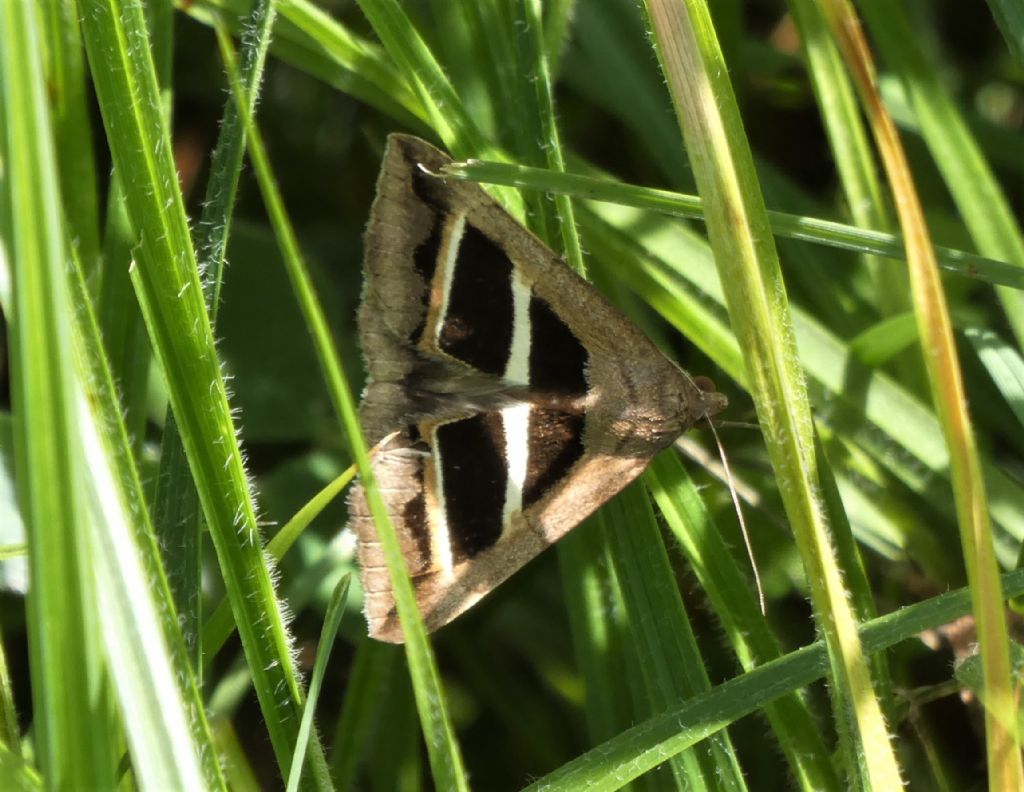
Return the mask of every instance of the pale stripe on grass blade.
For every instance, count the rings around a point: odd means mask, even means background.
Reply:
[[[74,347],[79,366],[84,373],[84,391],[78,394],[78,430],[89,476],[87,533],[98,613],[93,619],[103,641],[131,755],[133,773],[142,786],[151,788],[226,789],[199,691],[188,658],[144,495],[119,403],[83,278],[77,267],[70,271],[74,309]]]

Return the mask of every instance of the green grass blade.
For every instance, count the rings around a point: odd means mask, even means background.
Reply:
[[[604,178],[568,173],[527,166],[474,159],[467,162],[457,162],[444,168],[446,174],[456,178],[552,193],[652,210],[683,218],[704,219],[704,204],[700,197],[670,191],[624,184]],[[800,241],[815,242],[838,249],[883,257],[882,267],[891,268],[906,256],[902,240],[894,234],[822,219],[769,210],[767,214],[773,234]],[[963,276],[1024,290],[1024,274],[1020,267],[965,251],[939,246],[935,250],[942,267]]]
[[[361,9],[406,81],[415,91],[435,133],[454,156],[498,158],[499,150],[486,139],[466,108],[435,57],[396,0],[358,0]],[[521,213],[521,199],[516,191],[498,190],[495,195],[514,213]]]
[[[35,770],[18,754],[10,750],[5,745],[0,745],[0,778],[4,779],[12,792],[41,792],[44,788],[43,781]]]
[[[292,547],[301,534],[322,511],[349,486],[355,476],[355,466],[349,468],[325,486],[276,533],[266,545],[266,552],[275,561],[280,561]],[[202,644],[204,648],[204,661],[207,665],[213,660],[235,628],[230,602],[226,599],[213,609],[203,628]]]
[[[114,161],[125,187],[132,226],[140,241],[132,276],[152,343],[163,370],[184,445],[236,617],[270,739],[283,775],[287,773],[301,712],[302,697],[279,604],[262,555],[255,512],[228,404],[171,156],[169,135],[161,113],[153,64],[145,43],[148,39],[140,7],[110,0],[92,5],[82,22],[93,78]],[[312,783],[326,785],[323,777],[311,773]]]
[[[722,535],[713,523],[696,489],[676,455],[666,452],[655,459],[645,475],[645,481],[713,607],[743,668],[748,671],[780,656],[780,649],[759,609],[755,594],[747,577],[742,574]],[[802,699],[796,694],[781,698],[766,708],[766,714],[796,778],[804,790],[839,790],[839,782],[816,724]]]
[[[536,792],[566,792],[579,789],[611,792],[664,761],[667,756],[693,745],[720,729],[785,694],[797,690],[826,675],[830,667],[826,647],[819,641],[734,678],[677,708],[637,725],[531,784],[526,789]],[[860,631],[865,649],[869,653],[878,652],[929,629],[949,622],[970,612],[970,591],[960,589],[905,608],[861,626]],[[1024,570],[1004,575],[1001,582],[1009,597],[1024,593]]]
[[[606,540],[622,593],[630,640],[635,644],[650,714],[663,712],[709,689],[710,683],[659,532],[649,498],[639,483],[634,483],[604,508],[607,522]],[[711,738],[711,742],[669,760],[679,788],[708,789],[746,789],[729,737],[724,732]]]
[[[422,133],[429,131],[426,121],[428,117],[418,96],[399,75],[395,66],[379,45],[349,30],[327,15],[321,8],[305,0],[288,0],[278,5],[283,22],[276,26],[271,51],[281,59],[335,87],[340,91],[357,98],[397,121]],[[236,34],[243,28],[245,16],[251,12],[256,0],[197,0],[184,5],[183,10],[196,19],[212,27],[217,19],[226,24]]]
[[[558,558],[575,657],[585,686],[584,714],[589,738],[595,743],[610,738],[632,721],[634,710],[632,693],[628,684],[631,648],[621,637],[624,632],[622,596],[603,539],[604,532],[603,519],[600,513],[585,522],[558,544]]]
[[[811,382],[819,423],[837,429],[928,503],[953,517],[949,494],[949,453],[941,438],[941,429],[932,409],[887,374],[861,366],[843,340],[806,310],[792,307],[802,364]],[[592,246],[592,261],[617,282],[638,293],[740,384],[746,384],[746,372],[736,343],[720,313],[708,306],[724,304],[724,296],[705,240],[668,219],[639,217],[635,211],[597,205],[601,218],[615,225],[614,231],[589,211],[578,212],[584,233]],[[1017,555],[1024,532],[1024,489],[988,460],[983,463],[1001,558],[1009,565]],[[944,569],[943,580],[963,572],[960,565],[943,554],[917,559],[930,569]],[[955,540],[952,525],[941,544]],[[623,261],[635,264],[624,272]]]
[[[89,533],[92,580],[98,606],[98,628],[103,640],[131,754],[134,775],[142,785],[157,788],[226,788],[198,689],[188,659],[154,533],[148,519],[148,511],[127,431],[120,414],[114,382],[104,356],[98,326],[92,313],[85,282],[77,266],[71,273],[75,352],[81,368],[86,373],[78,423],[89,474]]]
[[[111,177],[107,197],[107,210],[101,255],[96,280],[97,314],[108,359],[121,388],[121,398],[131,436],[141,443],[146,419],[146,391],[151,365],[151,350],[129,275],[134,238],[119,177],[115,171]]]
[[[1019,65],[1024,63],[1024,6],[1014,0],[988,0],[988,4],[1010,51]]]
[[[230,234],[232,213],[235,205],[245,150],[245,128],[239,116],[236,99],[230,96],[226,99],[217,143],[211,156],[210,175],[195,242],[200,267],[205,274],[204,285],[213,325],[217,323],[226,251]],[[250,115],[255,115],[268,50],[277,15],[277,4],[272,0],[257,0],[248,16],[240,20],[241,37],[244,43],[239,59],[239,80],[245,90]]]
[[[463,152],[467,156],[490,150],[475,123],[465,111],[464,106],[437,61],[396,0],[359,0],[360,7],[402,75],[413,88],[426,111],[432,127],[451,152]]]
[[[880,56],[898,74],[904,85],[920,124],[920,129],[964,222],[980,253],[1024,268],[1024,239],[1007,198],[961,114],[939,78],[940,66],[929,61],[915,34],[913,24],[904,7],[877,0],[867,0],[857,5],[871,31]],[[1024,294],[1000,287],[998,295],[1018,344],[1024,344]]]
[[[1009,728],[1015,704],[1004,601],[997,575],[998,568],[992,535],[988,501],[976,435],[967,406],[966,389],[955,344],[947,299],[938,273],[924,211],[906,153],[892,121],[884,110],[875,84],[874,63],[858,20],[848,4],[831,0],[824,6],[832,29],[856,82],[895,200],[900,223],[906,238],[911,292],[930,391],[950,454],[950,468],[964,563],[974,599],[974,615],[988,694],[985,710],[986,742],[990,788],[995,789],[1024,787],[1024,773],[1017,738]],[[958,178],[968,178],[989,189],[988,194],[975,193],[973,198],[988,199],[983,211],[967,207],[965,220],[969,228],[972,224],[982,246],[997,242],[999,228],[1005,232],[1001,241],[1020,248],[1010,255],[1023,260],[1024,244],[997,187],[972,142],[960,134],[958,150],[942,152],[958,161],[949,165]],[[948,128],[935,129],[938,141],[949,142],[966,129],[944,95],[933,93],[936,103],[922,102],[925,112],[938,110]],[[999,294],[1012,326],[1020,337],[1024,316],[1015,316],[1022,304],[1020,295]],[[913,39],[909,20],[889,13],[887,24]],[[902,62],[907,73],[924,68],[925,63]],[[899,46],[899,53],[914,52],[914,46]],[[922,126],[927,138],[930,127],[934,117]]]
[[[14,423],[15,467],[21,513],[27,530],[31,582],[27,610],[36,758],[47,785],[53,788],[80,785],[107,787],[113,783],[109,722],[104,702],[92,694],[105,675],[98,644],[89,629],[94,601],[87,583],[88,543],[79,529],[87,520],[81,450],[76,437],[77,377],[73,364],[58,177],[41,61],[42,42],[37,6],[29,3],[4,3],[0,8],[0,125],[4,163],[4,236],[13,276],[13,294],[4,314],[10,319],[11,383]]]
[[[46,38],[50,44],[46,49],[49,62],[47,70],[48,88],[50,94],[55,147],[58,159],[60,187],[66,218],[87,273],[93,273],[99,265],[100,253],[98,186],[94,157],[94,141],[89,114],[86,65],[78,25],[79,4],[73,0],[41,4],[46,29]]]
[[[347,575],[340,580],[333,593],[325,616],[319,645],[310,682],[306,701],[287,785],[287,792],[297,792],[313,726],[313,719],[331,650],[336,639],[347,598],[351,577]]]
[[[878,174],[869,136],[859,109],[855,91],[818,5],[812,0],[788,0],[800,33],[800,38],[808,71],[834,158],[849,214],[856,226],[888,232],[893,228],[891,213]],[[883,316],[899,315],[910,309],[907,273],[902,267],[893,267],[882,257],[864,255],[861,260],[870,273],[877,304]],[[924,383],[921,362],[909,354],[899,359],[899,371],[908,382]]]
[[[829,645],[837,697],[835,717],[842,718],[848,706],[855,715],[870,784],[880,789],[899,786],[899,772],[872,683],[829,535],[820,495],[809,402],[798,357],[783,281],[750,151],[707,8],[700,0],[650,0],[647,5],[655,35],[655,48],[664,71],[700,191],[709,200],[706,221],[737,338],[744,350],[751,390],[776,476],[788,484],[780,492],[806,572],[817,619]]]
[[[396,669],[401,655],[400,648],[369,639],[364,636],[357,643],[355,658],[352,664],[343,707],[339,716],[330,753],[331,775],[337,789],[351,789],[355,787],[358,766],[365,753],[367,743],[381,712],[381,702],[385,697],[389,680]]]
[[[1024,425],[1024,359],[1019,352],[1004,341],[994,332],[971,327],[965,333],[993,382],[1007,402],[1019,422]]]
[[[6,647],[4,643],[2,634],[0,634],[0,745],[6,746],[11,752],[17,755],[21,755],[20,737],[17,714],[14,699]]]
[[[165,542],[178,547],[169,570],[183,622],[182,628],[187,640],[195,649],[196,667],[201,669],[220,648],[220,643],[205,653],[200,634],[201,625],[200,566],[202,525],[198,497],[172,410],[168,408],[164,425],[156,493],[158,529]],[[210,175],[195,238],[199,270],[204,273],[203,285],[212,326],[216,328],[226,252],[245,149],[245,137],[233,97],[228,96],[225,104],[218,140],[211,157]],[[241,59],[242,81],[250,98],[250,111],[254,112],[277,8],[271,0],[259,0],[241,24],[246,42]]]

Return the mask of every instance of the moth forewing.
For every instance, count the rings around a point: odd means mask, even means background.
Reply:
[[[365,240],[365,283],[358,324],[369,376],[360,409],[363,428],[370,443],[398,433],[372,460],[428,629],[435,629],[455,618],[636,478],[652,457],[700,418],[724,409],[725,397],[693,379],[661,354],[635,325],[477,185],[443,179],[438,175],[451,158],[417,137],[392,134],[388,142]],[[357,485],[350,496],[350,525],[357,535],[370,636],[384,641],[402,641],[387,570],[362,491]]]

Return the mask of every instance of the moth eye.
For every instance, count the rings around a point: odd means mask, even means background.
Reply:
[[[716,392],[717,389],[713,381],[709,378],[705,376],[694,376],[693,381],[694,385],[701,391],[705,393],[711,393]]]

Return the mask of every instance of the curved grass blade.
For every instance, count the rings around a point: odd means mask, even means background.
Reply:
[[[326,485],[275,534],[266,545],[266,551],[274,561],[279,561],[284,557],[308,526],[354,479],[356,472],[355,466],[351,466],[340,475]],[[202,643],[204,647],[204,662],[211,663],[235,628],[230,602],[226,599],[215,607],[203,627]]]
[[[427,115],[419,98],[399,74],[380,46],[347,29],[317,6],[305,0],[288,0],[277,5],[283,24],[277,25],[271,50],[277,57],[379,110],[396,121],[422,133],[428,133]],[[196,0],[182,5],[184,11],[197,20],[212,27],[217,20],[224,22],[233,33],[240,34],[245,27],[245,17],[251,13],[256,0]]]

